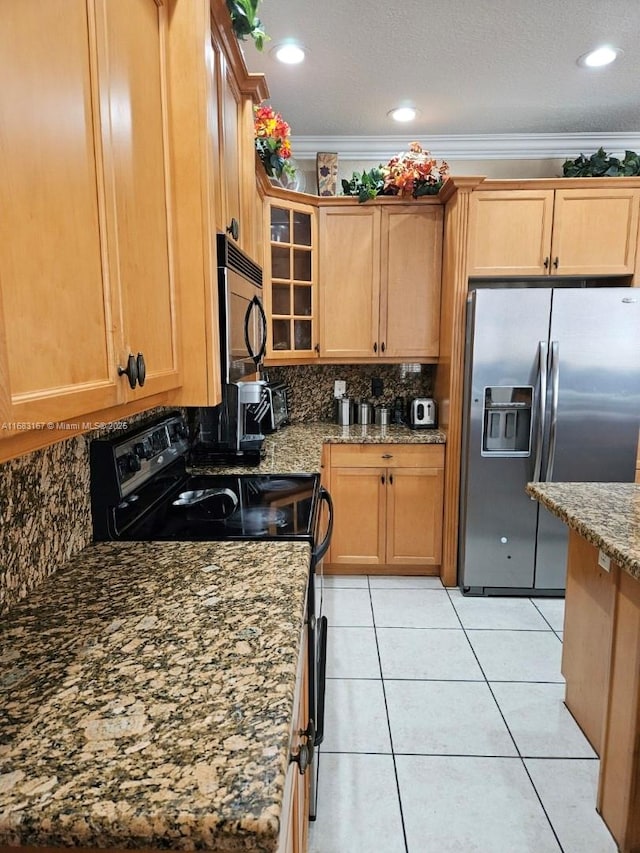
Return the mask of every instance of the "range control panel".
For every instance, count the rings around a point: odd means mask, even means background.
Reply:
[[[175,461],[178,457],[185,454],[188,448],[188,428],[181,415],[175,415],[163,422],[126,440],[115,447],[115,461],[117,468],[117,474],[122,497],[137,489],[163,468]]]

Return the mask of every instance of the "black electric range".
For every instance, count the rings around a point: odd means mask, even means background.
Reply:
[[[188,472],[189,447],[188,430],[182,414],[177,412],[143,427],[92,441],[90,450],[91,492],[94,538],[98,540],[157,541],[210,541],[234,539],[305,540],[315,546],[321,503],[331,500],[321,487],[319,474],[201,474]]]

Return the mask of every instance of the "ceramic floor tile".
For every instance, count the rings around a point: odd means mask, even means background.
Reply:
[[[325,587],[332,588],[368,588],[368,580],[366,575],[330,575],[324,574],[323,579]]]
[[[450,590],[449,593],[453,604],[464,627],[470,629],[503,629],[526,630],[550,630],[549,626],[529,598],[491,598],[464,596],[459,590]]]
[[[371,596],[373,604],[375,623],[377,627],[449,628],[459,628],[460,624],[446,590],[426,589],[371,589]]]
[[[441,590],[444,588],[439,577],[423,576],[381,576],[371,575],[369,578],[369,584],[372,589],[380,588],[381,589],[395,588],[400,589],[437,589]]]
[[[397,756],[396,763],[409,853],[525,853],[561,853],[559,847],[520,759],[435,756]]]
[[[323,595],[323,614],[327,617],[329,626],[360,626],[369,627],[373,626],[373,619],[371,607],[370,594],[368,589],[337,589],[325,588]]]
[[[467,635],[488,681],[520,681],[565,682],[560,670],[562,645],[555,633],[548,631],[468,630]]]
[[[562,643],[563,639],[563,631],[555,631],[556,634],[561,641]]]
[[[517,752],[486,682],[422,681],[384,681],[394,753],[425,754],[516,756]]]
[[[390,753],[391,749],[387,717],[381,680],[345,679],[328,679],[326,683],[325,712],[325,734],[321,752]]]
[[[310,824],[309,841],[309,853],[371,853],[377,851],[388,853],[405,853],[398,797],[392,756],[388,755],[323,754],[320,759],[317,820]]]
[[[535,598],[532,602],[541,613],[553,630],[563,632],[565,602],[564,598]]]
[[[605,824],[595,810],[599,762],[594,760],[550,759],[527,759],[525,763],[565,853],[616,853],[617,847]]]
[[[483,675],[463,630],[457,629],[376,628],[383,678],[396,679],[483,680]]]
[[[327,638],[327,678],[361,678],[372,679],[381,678],[381,674],[374,628],[332,626],[328,631]]]
[[[564,684],[519,683],[497,682],[491,685],[496,699],[521,755],[531,757],[595,758],[596,754],[563,702],[565,690]]]

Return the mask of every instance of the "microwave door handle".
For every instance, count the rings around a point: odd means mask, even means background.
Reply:
[[[532,478],[533,482],[539,482],[541,476],[546,412],[547,390],[547,342],[540,340],[538,346],[538,378],[537,385],[539,389],[538,421],[536,439],[534,468]]]
[[[258,366],[264,355],[266,348],[267,320],[261,303],[257,296],[254,296],[248,305],[244,321],[244,335],[246,348],[249,355],[256,365]],[[262,341],[257,353],[254,352],[250,339],[249,330],[251,315],[255,307],[258,310],[263,329]]]
[[[550,481],[553,475],[553,468],[555,456],[557,427],[559,384],[559,341],[552,341],[551,346],[551,364],[550,368],[551,378],[551,408],[548,451],[546,468],[544,477],[545,481]]]

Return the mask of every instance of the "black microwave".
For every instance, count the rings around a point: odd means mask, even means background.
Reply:
[[[219,318],[221,368],[223,385],[248,379],[257,373],[265,353],[267,338],[267,321],[263,306],[263,278],[261,268],[243,252],[225,234],[217,234]]]

